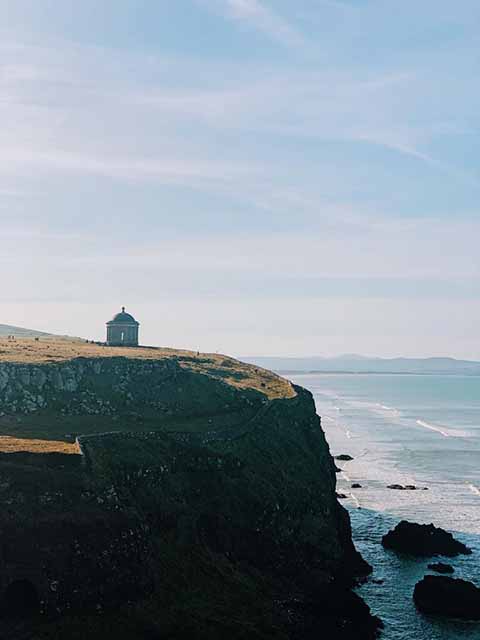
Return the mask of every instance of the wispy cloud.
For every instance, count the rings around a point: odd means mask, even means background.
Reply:
[[[285,46],[302,48],[307,46],[307,40],[303,34],[298,30],[286,19],[282,17],[277,13],[262,0],[211,0],[209,5],[221,11],[229,18],[246,24]]]
[[[230,275],[262,290],[264,280],[278,279],[293,289],[296,282],[320,282],[322,278],[331,282],[366,281],[370,278],[392,282],[433,282],[478,281],[480,270],[480,258],[473,259],[480,230],[480,222],[445,222],[440,219],[424,221],[390,221],[365,215],[363,222],[353,221],[351,225],[331,227],[320,222],[306,230],[278,232],[257,232],[254,236],[246,231],[233,235],[227,232],[182,234],[180,243],[153,231],[148,238],[126,239],[106,248],[104,240],[89,232],[70,234],[34,229],[22,231],[14,227],[5,231],[5,235],[33,241],[27,248],[31,258],[45,267],[63,264],[65,268],[79,266],[96,270],[124,270],[134,272],[150,272],[161,279],[159,274],[168,271],[174,284],[176,276],[183,277],[185,273],[208,274],[215,280],[221,277],[227,286]],[[18,249],[4,247],[0,253],[14,258]],[[34,244],[38,236],[52,244]],[[64,240],[59,244],[54,244],[54,240]]]
[[[363,189],[363,172],[358,172],[348,154],[342,160],[347,166],[340,171],[329,159],[327,150],[332,143],[356,145],[360,155],[362,146],[389,150],[417,164],[422,163],[458,182],[466,181],[467,171],[457,170],[429,149],[432,142],[446,136],[459,135],[457,105],[457,96],[436,101],[437,119],[428,120],[432,93],[437,96],[442,77],[421,69],[396,68],[385,70],[305,68],[299,71],[264,64],[257,68],[232,61],[200,61],[184,57],[146,55],[63,43],[61,61],[53,47],[1,46],[6,73],[0,74],[0,116],[4,125],[0,134],[0,175],[7,181],[0,185],[6,201],[14,177],[69,174],[104,177],[125,181],[184,186],[239,200],[247,207],[281,214],[292,208],[306,216],[325,215],[326,203],[345,200],[345,183],[352,189]],[[260,5],[239,0],[228,9],[237,16],[257,16]],[[315,159],[314,178],[309,160],[291,164],[293,140]],[[273,152],[272,141],[281,147],[281,153]],[[118,76],[117,68],[128,68],[129,72]]]
[[[168,156],[151,160],[144,157],[127,156],[123,158],[113,155],[90,155],[53,148],[45,153],[44,151],[18,148],[3,148],[4,157],[0,161],[0,170],[5,173],[31,169],[36,171],[87,174],[120,179],[124,181],[153,180],[159,183],[198,186],[198,181],[205,181],[220,184],[237,180],[243,175],[253,174],[253,167],[243,167],[189,160],[185,158]]]

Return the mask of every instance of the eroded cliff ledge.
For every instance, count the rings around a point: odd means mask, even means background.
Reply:
[[[376,623],[362,602],[348,590],[354,578],[369,570],[352,545],[348,515],[335,498],[335,469],[310,393],[270,373],[223,356],[151,349],[114,349],[76,343],[22,341],[16,345],[0,344],[0,498],[2,502],[0,562],[0,636],[30,638],[178,638],[314,638],[321,631],[337,638],[374,638]]]

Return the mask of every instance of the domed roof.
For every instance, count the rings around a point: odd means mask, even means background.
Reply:
[[[116,314],[111,321],[108,322],[108,324],[114,324],[112,323],[119,324],[139,324],[131,314],[125,312],[125,307],[122,307],[122,311]]]

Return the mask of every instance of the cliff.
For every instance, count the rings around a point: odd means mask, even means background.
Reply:
[[[16,346],[0,344],[0,498],[2,502],[0,560],[0,637],[21,638],[270,638],[316,638],[320,629],[337,638],[374,638],[376,624],[363,602],[348,590],[357,576],[368,573],[368,567],[353,548],[347,512],[336,501],[334,465],[310,393],[270,373],[223,356],[150,349],[117,350],[93,345],[25,342]]]

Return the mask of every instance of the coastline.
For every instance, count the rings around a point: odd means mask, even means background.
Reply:
[[[361,554],[374,568],[372,579],[361,585],[357,592],[386,624],[382,637],[386,640],[457,640],[480,636],[478,624],[434,620],[427,618],[416,611],[412,600],[413,586],[427,571],[428,560],[402,558],[381,548],[381,537],[403,519],[421,523],[433,523],[450,531],[474,550],[474,556],[455,559],[455,575],[480,584],[480,570],[477,559],[480,553],[480,495],[478,475],[470,476],[478,460],[477,440],[465,434],[476,434],[473,428],[445,420],[447,436],[438,431],[417,424],[423,415],[396,405],[373,384],[365,390],[365,376],[352,376],[341,385],[342,376],[333,376],[301,374],[292,379],[311,390],[333,455],[348,454],[354,458],[350,461],[335,461],[342,471],[337,474],[337,491],[348,496],[341,501],[350,513],[354,542]],[[425,490],[404,491],[389,489],[387,485],[395,483],[429,488]],[[452,456],[471,463],[447,468]],[[406,384],[420,381],[418,375],[408,381],[402,376]],[[438,423],[427,415],[429,425]],[[353,482],[362,486],[352,490]],[[442,407],[449,399],[441,398]],[[375,396],[369,396],[370,389],[374,389]],[[352,392],[352,378],[356,390]]]
[[[361,584],[356,590],[371,608],[373,613],[381,617],[385,627],[381,636],[382,640],[454,640],[475,639],[480,636],[480,628],[478,623],[465,621],[442,619],[423,615],[416,610],[412,597],[415,584],[427,574],[436,575],[426,567],[433,558],[415,558],[401,555],[392,551],[384,550],[380,543],[382,536],[397,524],[398,518],[387,513],[371,511],[348,506],[355,544],[362,555],[375,568],[371,579]],[[461,556],[449,561],[455,568],[454,577],[479,583],[478,558],[480,554],[480,535],[475,535],[452,531],[454,536],[472,548],[473,556]],[[436,556],[435,561],[442,558]]]

